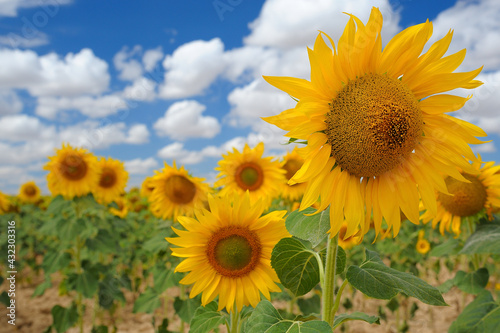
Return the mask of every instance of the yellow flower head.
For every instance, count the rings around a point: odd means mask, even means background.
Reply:
[[[471,165],[475,172],[471,173],[463,172],[461,174],[467,181],[460,181],[451,177],[446,177],[445,180],[450,195],[442,193],[437,193],[437,212],[434,213],[428,210],[420,217],[425,224],[432,220],[432,227],[435,228],[439,222],[439,229],[442,235],[445,231],[453,231],[457,237],[461,231],[461,224],[462,218],[470,217],[484,211],[491,211],[500,208],[500,170],[500,166],[494,166],[494,162],[487,162],[483,164],[479,155],[477,160],[473,161]]]
[[[149,198],[149,197],[152,193],[154,189],[153,182],[153,177],[146,177],[143,182],[141,187],[140,194],[143,197]]]
[[[282,167],[285,171],[285,182],[282,188],[282,196],[287,199],[293,201],[300,199],[304,193],[307,185],[306,183],[298,183],[292,185],[288,184],[288,182],[302,166],[304,161],[302,157],[298,153],[295,147],[294,150],[286,154],[283,159],[283,163]]]
[[[6,195],[0,191],[0,214],[6,213],[9,209],[10,203],[10,201],[7,195]]]
[[[176,220],[177,216],[182,215],[192,216],[194,208],[202,205],[207,198],[207,193],[209,193],[209,186],[203,182],[204,179],[190,176],[183,166],[178,169],[174,160],[172,168],[165,163],[165,167],[161,172],[155,171],[156,175],[153,178],[152,185],[154,189],[149,197],[150,209],[155,216],[165,219],[172,218]]]
[[[424,255],[430,250],[430,243],[424,238],[418,239],[416,247],[417,252],[418,252]]]
[[[125,170],[123,162],[110,158],[106,159],[104,158],[100,158],[98,165],[100,172],[98,185],[94,190],[94,195],[99,202],[106,204],[111,202],[118,197],[124,192],[129,176],[127,171]]]
[[[40,198],[41,192],[39,188],[34,181],[30,181],[26,183],[25,183],[20,187],[19,194],[19,198],[22,202],[31,203],[36,203],[38,202]]]
[[[222,186],[220,193],[221,196],[233,193],[242,195],[249,190],[250,199],[253,203],[260,199],[264,199],[263,203],[266,209],[270,205],[273,199],[278,196],[283,183],[285,170],[281,168],[281,163],[277,161],[272,161],[272,157],[262,157],[264,150],[264,143],[260,142],[257,146],[251,149],[246,143],[241,154],[235,147],[232,153],[228,152],[218,164],[220,166],[214,169],[220,172],[217,176],[218,179],[214,185],[216,187]]]
[[[68,200],[76,196],[82,196],[87,194],[97,187],[99,179],[99,171],[97,165],[97,159],[93,154],[82,148],[74,148],[68,144],[63,144],[62,149],[56,149],[56,155],[48,158],[50,161],[44,166],[44,170],[48,170],[47,180],[49,189],[54,196],[61,194]]]
[[[174,269],[179,272],[189,272],[180,282],[187,285],[194,284],[191,290],[190,298],[202,293],[202,304],[206,305],[219,295],[219,311],[225,308],[230,313],[235,306],[238,311],[242,309],[244,305],[256,306],[261,299],[259,291],[269,300],[271,291],[277,292],[281,290],[276,284],[279,280],[270,263],[272,249],[279,240],[290,235],[285,228],[284,217],[287,211],[275,211],[263,216],[264,207],[260,201],[252,205],[248,191],[243,195],[233,193],[224,197],[216,197],[209,195],[208,200],[210,210],[195,210],[196,219],[182,216],[178,218],[180,223],[187,231],[172,228],[179,237],[165,239],[179,248],[171,248],[174,256],[186,258]]]
[[[346,237],[347,227],[347,223],[343,222],[341,229],[339,231],[338,245],[342,247],[345,250],[351,249],[354,246],[358,244],[362,241],[362,237],[359,232],[352,236]]]
[[[115,202],[118,207],[119,208],[110,207],[109,210],[112,214],[121,218],[125,218],[128,213],[129,209],[129,206],[127,200],[122,197],[118,196],[119,197],[115,197],[113,201]]]
[[[461,73],[452,73],[464,59],[465,49],[444,58],[452,37],[452,31],[436,42],[422,55],[423,50],[432,33],[432,23],[426,22],[406,29],[398,34],[382,50],[381,31],[383,18],[379,9],[373,7],[367,25],[352,14],[336,48],[332,39],[324,33],[319,34],[312,50],[308,49],[311,71],[311,81],[289,77],[265,77],[266,81],[297,99],[297,106],[265,120],[287,131],[286,136],[307,141],[307,146],[298,150],[305,163],[289,183],[309,182],[301,204],[302,210],[321,198],[320,212],[330,206],[331,238],[338,233],[344,220],[348,223],[346,237],[353,236],[360,227],[363,235],[368,231],[372,215],[377,235],[381,231],[383,218],[395,237],[401,226],[400,209],[412,223],[419,224],[419,196],[428,209],[435,212],[437,208],[434,190],[447,193],[446,185],[440,173],[459,179],[464,179],[457,170],[457,166],[469,173],[475,172],[464,157],[475,159],[474,155],[468,144],[481,142],[474,137],[486,135],[480,128],[445,114],[460,109],[468,99],[441,93],[458,88],[472,89],[482,84],[474,79],[482,69]],[[324,37],[331,43],[333,50],[325,42]]]

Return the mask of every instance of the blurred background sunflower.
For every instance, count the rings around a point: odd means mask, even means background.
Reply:
[[[125,169],[123,162],[110,158],[106,159],[104,158],[100,158],[97,164],[99,169],[99,180],[98,185],[93,192],[96,200],[104,204],[112,202],[115,198],[119,197],[123,193],[124,193],[127,182],[129,176],[127,171]]]
[[[18,196],[21,201],[27,203],[36,203],[40,200],[41,192],[40,188],[38,187],[34,181],[31,181],[24,183],[20,188]]]

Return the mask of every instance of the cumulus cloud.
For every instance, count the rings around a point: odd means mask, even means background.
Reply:
[[[14,91],[10,90],[0,90],[0,115],[4,115],[13,114],[21,112],[23,108],[23,104],[18,95]]]
[[[157,48],[145,51],[142,57],[142,62],[145,70],[149,72],[150,71],[151,71],[155,68],[159,61],[163,59],[164,55],[164,54],[161,47],[157,47]]]
[[[288,0],[268,0],[264,4],[258,18],[249,24],[252,33],[244,39],[245,44],[252,45],[286,48],[299,46],[310,45],[314,42],[319,30],[324,31],[332,36],[333,40],[338,39],[349,17],[342,12],[352,13],[357,16],[365,23],[368,19],[372,6],[379,7],[384,16],[384,26],[383,37],[393,36],[398,29],[399,16],[392,8],[388,0],[369,1],[365,0],[343,1],[320,0],[306,1],[294,1],[292,7]]]
[[[179,98],[184,98],[202,94],[205,89],[209,87],[214,80],[221,74],[225,67],[224,61],[222,59],[224,51],[224,46],[222,42],[219,38],[215,38],[209,41],[197,40],[184,44],[176,49],[171,55],[167,55],[163,62],[163,66],[166,72],[164,82],[160,87],[159,93],[160,97],[168,99]]]
[[[114,56],[113,61],[115,68],[120,71],[119,78],[123,80],[132,81],[138,79],[142,76],[143,72],[143,68],[141,63],[138,60],[131,58],[138,55],[142,52],[142,46],[136,45],[131,51],[126,47],[124,47]]]
[[[149,134],[150,136],[149,130],[148,130],[146,125],[142,124],[136,124],[132,126],[128,129],[128,134],[124,142],[126,143],[133,144],[141,144],[149,142]]]
[[[54,53],[41,56],[30,50],[8,49],[0,49],[0,56],[0,88],[11,88],[26,89],[34,96],[75,96],[83,94],[99,94],[107,90],[110,78],[108,71],[108,66],[106,62],[96,57],[91,49],[83,49],[78,53],[69,53],[63,58]]]
[[[123,98],[117,95],[106,95],[108,96],[93,97],[89,96],[67,97],[42,97],[38,98],[38,104],[36,108],[36,114],[48,119],[55,119],[60,112],[70,110],[79,110],[82,114],[92,118],[96,118],[105,117],[117,113],[118,111],[127,109],[127,103]]]
[[[138,174],[142,175],[149,174],[153,171],[151,170],[158,168],[159,164],[157,160],[152,157],[145,159],[137,158],[132,160],[124,161],[125,167],[129,174],[134,175]]]
[[[173,104],[168,108],[163,117],[157,120],[153,126],[159,136],[167,136],[173,139],[180,140],[184,140],[188,138],[212,138],[220,132],[220,126],[218,120],[214,117],[202,115],[206,108],[205,106],[193,100],[184,100]]]
[[[14,17],[18,15],[18,9],[38,7],[37,15],[43,17],[53,17],[57,14],[59,10],[59,6],[68,4],[72,3],[72,0],[46,0],[42,1],[32,0],[2,0],[0,3],[0,16]],[[39,17],[38,20],[42,20]],[[30,22],[32,25],[34,24]]]
[[[450,29],[454,29],[453,41],[448,52],[450,54],[465,48],[467,49],[467,55],[461,67],[463,70],[472,70],[484,65],[484,70],[500,70],[500,45],[498,42],[500,39],[500,22],[497,17],[500,17],[500,2],[493,0],[466,1],[460,0],[454,6],[440,13],[433,22],[435,39],[444,35]]]
[[[8,33],[10,34],[0,36],[0,45],[4,45],[13,48],[31,48],[40,46],[48,44],[49,40],[48,35],[40,31],[32,36],[30,34],[29,38],[15,33]]]
[[[146,78],[142,77],[135,80],[132,85],[127,86],[123,91],[123,97],[126,99],[141,101],[153,101],[156,97],[156,83],[152,80]]]

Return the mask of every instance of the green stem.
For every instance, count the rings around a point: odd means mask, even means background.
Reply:
[[[336,296],[334,305],[331,316],[333,318],[335,318],[335,315],[340,305],[341,296],[345,287],[346,287],[348,283],[347,279],[345,279],[339,289]]]
[[[240,318],[240,313],[236,307],[233,312],[232,310],[230,314],[231,318],[230,320],[231,322],[230,326],[231,325],[229,333],[239,333],[240,331],[240,322],[239,324]]]
[[[333,325],[334,317],[332,317],[333,311],[335,294],[336,266],[338,239],[339,235],[337,234],[334,238],[328,239],[327,247],[326,260],[325,271],[324,284],[322,287],[323,292],[322,295],[322,320],[326,321],[331,325]]]

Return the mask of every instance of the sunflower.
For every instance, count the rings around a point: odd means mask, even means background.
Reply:
[[[209,193],[209,188],[208,184],[203,183],[204,179],[190,176],[183,166],[178,169],[174,160],[172,168],[165,162],[165,167],[161,172],[155,171],[156,175],[152,179],[151,183],[154,188],[149,198],[150,205],[150,209],[155,216],[165,219],[172,218],[176,220],[177,216],[182,215],[193,216],[193,209],[200,205],[207,200],[207,193]]]
[[[218,179],[214,185],[216,188],[221,186],[220,195],[223,196],[232,193],[243,195],[248,189],[252,204],[262,197],[265,208],[269,207],[273,199],[279,195],[280,188],[284,181],[285,170],[281,166],[280,161],[272,161],[273,157],[262,157],[264,150],[264,143],[260,142],[257,146],[252,149],[246,143],[241,154],[235,147],[232,153],[228,152],[218,164],[220,166],[214,169],[220,172],[217,176]]]
[[[39,188],[34,181],[29,181],[21,186],[20,189],[19,193],[19,197],[22,202],[31,203],[36,203],[38,202],[40,198],[41,192]]]
[[[128,213],[129,209],[127,200],[122,197],[118,196],[113,199],[113,200],[117,206],[117,208],[113,207],[110,207],[109,210],[112,214],[119,217],[123,219]]]
[[[82,196],[87,194],[98,186],[99,178],[99,170],[97,164],[97,159],[93,154],[82,148],[74,148],[68,144],[63,144],[61,149],[56,150],[56,155],[48,158],[50,161],[44,166],[44,170],[48,170],[47,180],[49,189],[54,196],[61,194],[68,200],[76,196]]]
[[[8,212],[10,203],[10,201],[7,195],[6,195],[0,191],[0,214],[4,214],[4,213]]]
[[[146,197],[147,198],[150,196],[154,189],[153,184],[153,177],[146,177],[143,182],[141,187],[140,194],[142,197]]]
[[[347,224],[348,223],[344,222],[341,227],[339,231],[338,245],[342,247],[345,251],[350,249],[361,242],[363,238],[360,234],[360,230],[352,236],[346,237],[347,228]]]
[[[234,192],[224,197],[216,197],[209,195],[208,200],[210,210],[195,210],[196,219],[183,216],[179,217],[179,222],[187,231],[172,228],[179,237],[165,239],[169,242],[180,247],[171,248],[174,256],[186,258],[174,270],[180,272],[190,272],[179,282],[187,285],[195,283],[191,290],[190,297],[194,297],[202,292],[202,302],[204,306],[219,296],[219,311],[226,307],[228,313],[232,311],[234,306],[238,312],[246,305],[256,306],[260,299],[259,291],[269,300],[271,291],[279,293],[280,289],[276,284],[279,280],[270,263],[272,249],[281,238],[290,236],[285,227],[284,220],[285,211],[274,211],[266,215],[261,216],[265,208],[260,200],[252,204],[248,190],[243,196]]]
[[[288,137],[306,141],[307,146],[298,149],[305,162],[289,183],[308,182],[300,209],[304,209],[321,198],[320,212],[330,206],[330,238],[337,234],[345,218],[348,225],[346,236],[350,237],[361,227],[363,236],[369,230],[370,220],[373,215],[376,233],[381,231],[383,217],[395,237],[400,230],[400,210],[415,224],[419,224],[419,195],[427,208],[434,212],[437,208],[434,190],[448,193],[441,173],[465,181],[455,167],[460,167],[471,174],[475,172],[464,157],[471,159],[476,158],[467,143],[482,143],[474,137],[486,135],[480,128],[444,113],[459,110],[470,97],[465,98],[441,93],[458,88],[475,88],[483,83],[474,79],[482,68],[464,73],[452,73],[461,63],[465,54],[464,50],[443,58],[452,39],[452,31],[432,45],[426,53],[420,54],[432,33],[432,23],[426,22],[406,29],[395,36],[382,51],[381,32],[383,18],[378,8],[373,8],[366,26],[352,14],[335,50],[333,39],[321,32],[317,37],[313,50],[308,49],[311,71],[311,81],[289,77],[263,77],[270,83],[298,100],[296,107],[264,120],[287,131]],[[324,42],[323,35],[332,43],[333,50]]]
[[[106,159],[101,157],[98,162],[98,167],[100,171],[98,186],[93,191],[97,201],[106,204],[111,202],[123,193],[127,183],[129,175],[124,166],[123,162],[110,158]]]
[[[460,235],[462,218],[469,218],[481,213],[487,213],[496,209],[500,208],[500,172],[500,166],[494,166],[494,162],[487,162],[483,164],[481,158],[478,154],[478,159],[473,161],[471,165],[476,172],[472,174],[464,172],[460,173],[468,182],[463,182],[447,176],[445,180],[450,196],[442,193],[437,193],[437,214],[428,210],[420,217],[425,224],[432,220],[432,227],[435,228],[438,223],[441,234],[451,229],[456,236]]]
[[[282,187],[282,197],[292,201],[298,200],[304,193],[306,187],[306,183],[298,183],[291,185],[287,183],[302,166],[304,161],[302,157],[297,153],[297,148],[294,148],[294,150],[286,154],[283,159],[283,163],[282,168],[286,171],[285,175],[286,181]]]

